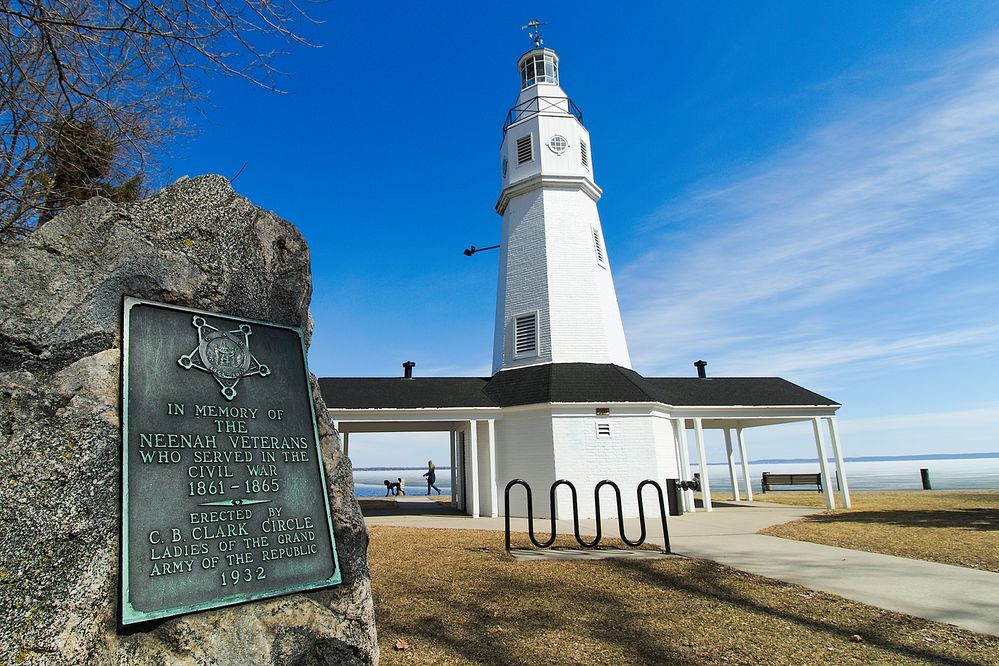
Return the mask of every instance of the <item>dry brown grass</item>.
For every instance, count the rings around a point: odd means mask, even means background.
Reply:
[[[999,639],[886,611],[792,585],[732,570],[711,562],[686,559],[516,562],[503,552],[503,533],[372,526],[370,559],[382,664],[561,664],[584,663],[629,664],[922,664],[999,664]],[[516,543],[528,544],[524,535]]]
[[[874,552],[999,572],[999,490],[975,491],[923,491],[851,492],[852,508],[825,512],[763,530],[764,534],[865,551]],[[822,494],[793,492],[789,493],[769,493],[758,496],[759,500],[806,506],[825,506]]]

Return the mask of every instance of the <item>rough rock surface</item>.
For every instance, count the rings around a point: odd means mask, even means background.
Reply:
[[[116,630],[119,573],[120,469],[119,377],[122,296],[126,295],[308,328],[311,279],[307,244],[293,226],[236,194],[222,176],[204,176],[177,184],[138,204],[118,205],[97,198],[54,219],[23,242],[0,248],[0,664],[318,664],[377,663],[377,650],[366,552],[367,534],[353,493],[349,461],[341,454],[317,385],[313,388],[343,581],[339,587],[183,616],[132,633]]]

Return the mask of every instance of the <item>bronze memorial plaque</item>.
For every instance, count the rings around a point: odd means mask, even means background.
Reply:
[[[236,318],[126,297],[124,304],[122,393],[123,470],[122,561],[122,624],[129,624],[258,599],[338,584],[341,580],[320,453],[302,333],[298,328]]]

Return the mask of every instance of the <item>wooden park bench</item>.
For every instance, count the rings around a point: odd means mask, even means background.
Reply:
[[[773,490],[772,486],[795,486],[802,485],[815,486],[818,492],[822,493],[822,485],[821,474],[788,474],[763,472],[762,477],[762,490],[765,494],[768,490]]]

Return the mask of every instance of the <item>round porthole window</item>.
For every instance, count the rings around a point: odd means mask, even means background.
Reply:
[[[551,151],[558,155],[562,154],[566,151],[568,144],[566,138],[560,135],[555,135],[549,140],[548,145]]]

